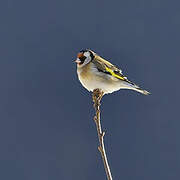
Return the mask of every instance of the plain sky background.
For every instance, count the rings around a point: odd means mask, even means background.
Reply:
[[[180,2],[176,0],[121,0],[111,1],[93,0],[89,1],[81,0],[10,0],[1,3],[0,9],[0,180],[16,180],[79,180],[106,179],[104,170],[100,155],[97,149],[98,142],[95,125],[93,121],[94,110],[92,106],[91,94],[82,87],[78,80],[74,61],[79,50],[86,48],[90,48],[122,69],[131,81],[152,92],[152,96],[144,96],[133,91],[123,90],[104,96],[102,104],[102,126],[106,132],[105,145],[114,180],[180,180],[180,174],[180,87],[179,82],[180,74],[179,70],[180,66]]]

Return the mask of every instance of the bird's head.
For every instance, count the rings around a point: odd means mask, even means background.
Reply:
[[[84,49],[86,50],[81,50],[77,55],[77,59],[74,61],[76,62],[78,67],[83,67],[84,66],[94,59],[95,53],[92,51],[88,49]]]

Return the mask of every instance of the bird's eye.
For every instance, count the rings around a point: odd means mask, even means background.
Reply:
[[[86,56],[81,56],[79,59],[81,60],[81,64],[83,64],[86,58]]]

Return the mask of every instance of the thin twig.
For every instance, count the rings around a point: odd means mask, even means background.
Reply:
[[[102,159],[103,159],[104,166],[106,173],[107,178],[108,180],[112,180],[112,177],[110,169],[107,158],[104,145],[104,138],[105,132],[103,131],[102,130],[100,119],[100,102],[103,96],[103,92],[99,89],[95,89],[93,92],[92,97],[94,103],[94,107],[96,112],[96,116],[95,114],[94,119],[96,126],[99,140],[99,144],[98,149],[100,151]]]

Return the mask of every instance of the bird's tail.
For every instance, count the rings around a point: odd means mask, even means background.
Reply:
[[[132,89],[134,90],[141,93],[145,95],[147,95],[151,94],[151,93],[138,87],[139,88],[136,88]]]
[[[122,83],[124,84],[124,88],[123,86],[124,89],[129,89],[134,90],[145,95],[147,95],[151,94],[151,93],[147,91],[140,88],[140,87],[133,83],[129,81],[130,82],[126,82]]]

